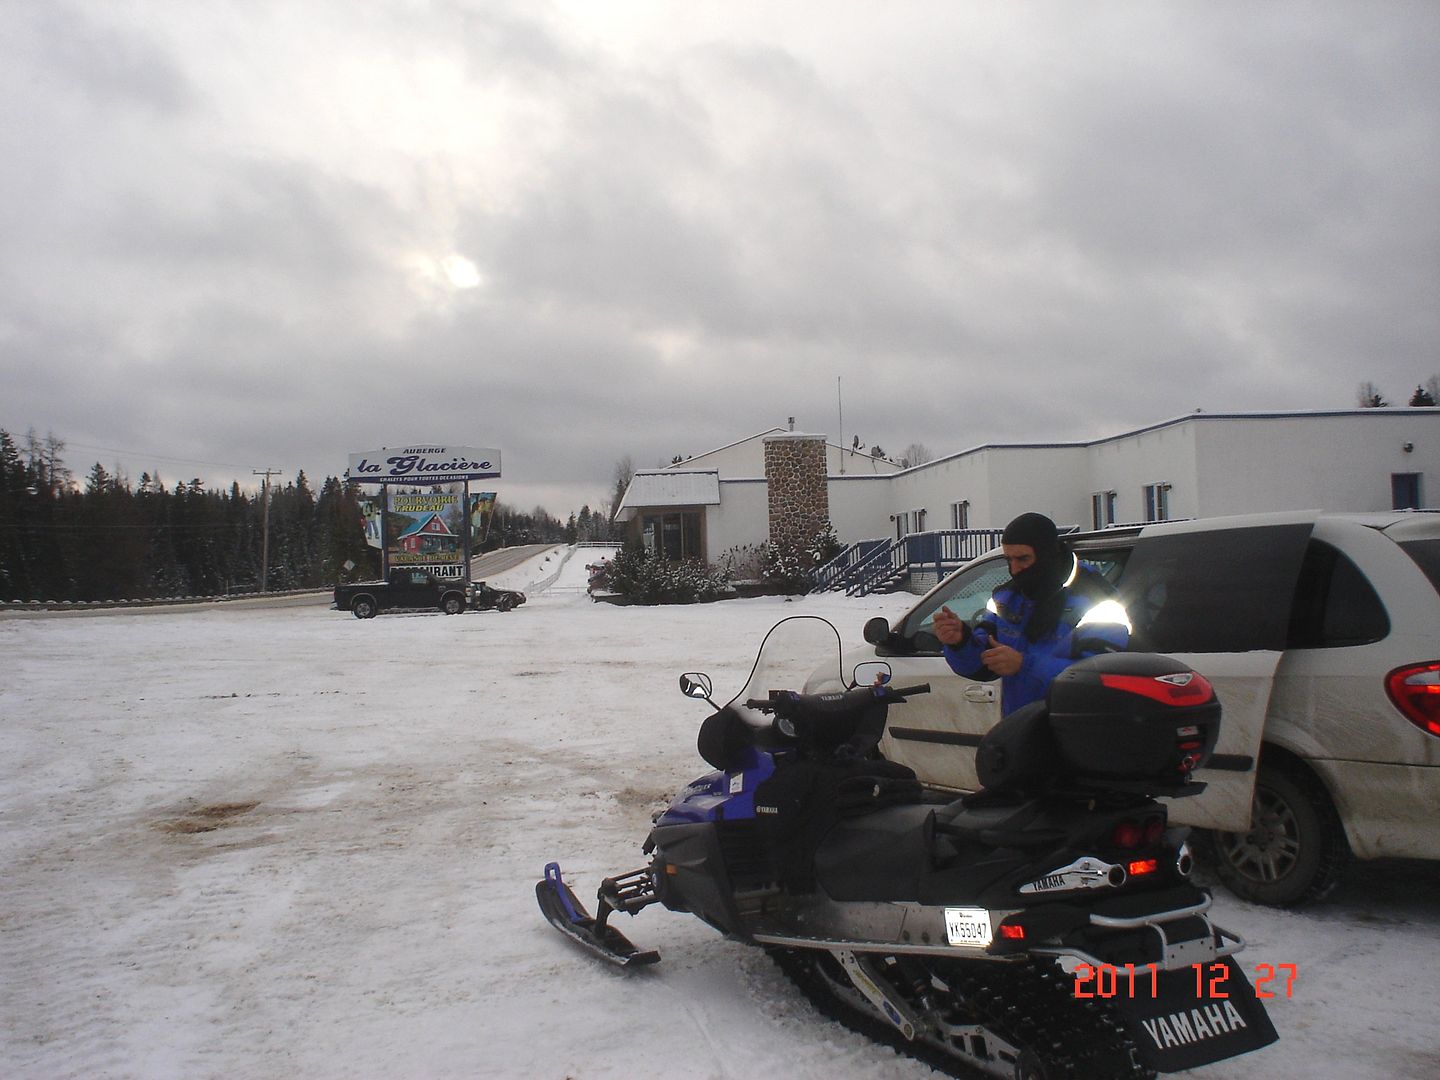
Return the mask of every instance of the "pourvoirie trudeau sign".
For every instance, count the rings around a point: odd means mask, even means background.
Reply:
[[[446,446],[414,446],[390,448],[352,454],[349,458],[349,475],[352,480],[379,484],[399,482],[423,484],[500,477],[501,458],[499,449]]]

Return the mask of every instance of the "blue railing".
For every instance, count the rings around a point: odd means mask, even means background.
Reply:
[[[938,579],[998,545],[1002,530],[940,530],[910,534],[888,543],[882,542],[867,554],[859,556],[843,579],[838,578],[828,587],[835,589],[843,587],[848,595],[862,595],[899,584],[916,572],[934,571]]]
[[[810,592],[830,591],[845,587],[855,574],[859,565],[877,552],[888,547],[889,541],[882,538],[862,540],[851,544],[826,563],[816,569],[813,574],[814,584]]]

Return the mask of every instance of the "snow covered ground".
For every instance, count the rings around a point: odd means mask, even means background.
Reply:
[[[851,645],[867,617],[904,611],[907,596],[740,600],[694,607],[626,608],[592,603],[582,591],[589,552],[557,550],[490,582],[508,588],[554,579],[518,611],[355,619],[320,606],[0,619],[0,1077],[482,1077],[891,1078],[934,1074],[817,1017],[758,952],[725,941],[693,919],[653,908],[621,928],[665,957],[656,968],[627,975],[584,956],[540,919],[532,890],[545,862],[558,857],[583,896],[606,874],[638,866],[651,813],[703,768],[692,742],[705,708],[679,697],[675,675],[704,668],[722,691],[740,686],[765,628],[792,612],[829,615]],[[1280,1044],[1195,1073],[1195,1077],[1433,1079],[1440,1071],[1434,1025],[1440,985],[1440,869],[1414,864],[1362,868],[1324,908],[1277,914],[1217,894],[1218,919],[1250,939],[1242,963],[1298,966],[1293,996],[1271,1002]]]

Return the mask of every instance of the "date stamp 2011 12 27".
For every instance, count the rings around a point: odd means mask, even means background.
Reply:
[[[1122,965],[1079,963],[1074,970],[1073,996],[1081,999],[1125,997],[1157,997],[1159,982],[1159,967],[1154,963],[1138,966],[1129,963]],[[1291,998],[1298,975],[1298,965],[1259,963],[1254,968],[1254,993],[1258,999],[1271,999],[1280,995],[1279,986],[1271,987],[1278,979],[1283,978],[1283,996]],[[1222,1000],[1229,997],[1229,989],[1226,984],[1232,970],[1225,963],[1197,964],[1191,964],[1196,982],[1196,997],[1203,1000]]]

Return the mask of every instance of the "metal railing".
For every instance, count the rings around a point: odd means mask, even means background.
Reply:
[[[1002,530],[982,529],[952,529],[913,533],[892,541],[859,541],[817,571],[817,589],[845,589],[847,595],[864,595],[903,582],[916,572],[934,571],[939,578],[998,545]],[[827,585],[820,585],[820,572],[826,572]],[[844,567],[844,571],[830,570],[837,564]]]
[[[857,572],[857,568],[867,559],[879,551],[888,547],[889,541],[880,538],[857,541],[851,544],[830,560],[815,570],[813,574],[814,583],[810,592],[820,592],[834,590],[844,587]]]

